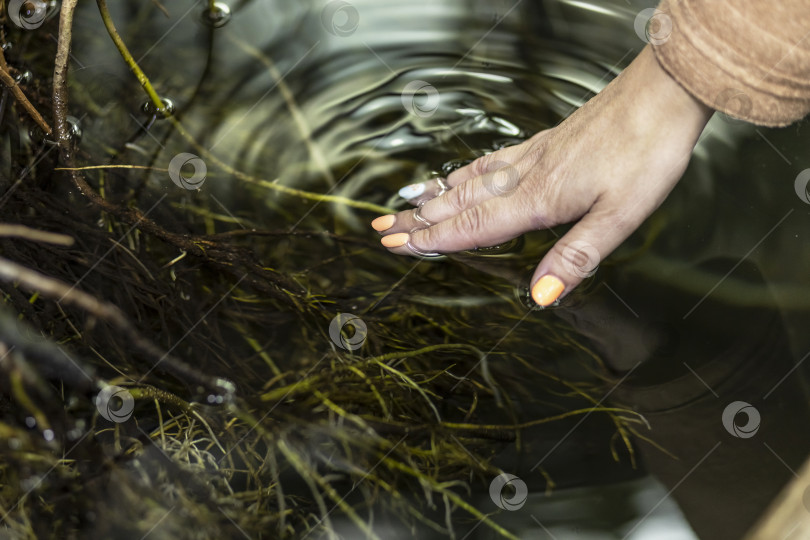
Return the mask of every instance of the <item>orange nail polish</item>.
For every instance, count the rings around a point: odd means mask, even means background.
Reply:
[[[371,225],[376,231],[381,232],[386,230],[390,228],[394,225],[395,219],[395,215],[385,215],[374,219],[371,223]]]
[[[388,235],[381,238],[381,242],[384,247],[390,248],[399,247],[404,245],[408,242],[409,238],[409,233],[396,233],[394,234]]]
[[[541,306],[545,307],[553,303],[558,298],[565,288],[565,286],[560,279],[551,275],[545,275],[536,283],[532,289],[532,296],[535,302]]]

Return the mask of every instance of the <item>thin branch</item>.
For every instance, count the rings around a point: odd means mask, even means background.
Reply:
[[[0,237],[14,237],[28,240],[65,246],[71,246],[74,242],[74,238],[70,236],[62,234],[48,232],[30,228],[22,225],[0,223]]]
[[[27,98],[10,72],[1,47],[0,48],[0,79],[11,91],[15,98],[31,117],[46,134],[50,135],[54,132],[51,127],[40,114]]]
[[[119,165],[112,164],[107,165],[86,166],[80,167],[59,167],[52,169],[56,171],[66,171],[71,170],[78,171],[85,170],[108,169],[139,169],[152,170],[164,172],[168,172],[168,169],[148,166],[128,165],[118,164]]]

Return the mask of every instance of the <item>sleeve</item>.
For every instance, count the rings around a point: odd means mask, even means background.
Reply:
[[[648,27],[649,40],[662,67],[694,96],[708,106],[740,119],[765,126],[784,126],[802,118],[810,112],[810,0],[662,0]]]

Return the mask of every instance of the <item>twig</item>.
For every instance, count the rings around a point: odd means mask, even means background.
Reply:
[[[70,151],[70,130],[67,120],[67,74],[72,34],[72,24],[74,11],[78,0],[64,0],[60,11],[59,30],[54,68],[53,87],[53,113],[55,122],[54,127],[57,140],[64,161],[69,163],[73,161]]]
[[[74,238],[67,235],[43,231],[16,224],[8,224],[0,223],[0,237],[13,237],[25,239],[37,242],[48,243],[65,246],[71,246],[74,242]]]
[[[168,18],[170,18],[170,14],[166,8],[157,0],[152,0],[152,3]]]
[[[129,165],[119,164],[117,165],[113,164],[107,165],[88,166],[78,167],[62,167],[54,168],[55,171],[63,171],[74,170],[78,171],[83,170],[110,169],[142,169],[159,171],[164,172],[168,171],[168,169],[148,166]]]
[[[98,299],[84,292],[55,279],[49,277],[4,258],[0,258],[0,279],[19,282],[24,288],[33,292],[39,292],[45,296],[60,299],[83,309],[98,317],[111,323],[117,327],[131,330],[129,323],[124,315],[116,306]]]
[[[40,114],[27,98],[19,86],[17,82],[11,75],[1,47],[0,48],[0,80],[9,88],[16,99],[32,118],[46,134],[51,135],[53,131],[51,127]]]

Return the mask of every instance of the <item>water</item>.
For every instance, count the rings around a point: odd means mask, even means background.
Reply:
[[[404,183],[423,178],[449,160],[468,159],[553,126],[605,85],[645,45],[631,29],[638,9],[620,2],[594,5],[583,2],[446,2],[438,3],[356,2],[334,14],[334,28],[326,25],[320,3],[281,4],[262,0],[237,7],[232,22],[213,33],[199,22],[199,8],[192,3],[178,5],[172,19],[146,8],[113,11],[135,54],[162,94],[176,102],[195,139],[220,160],[248,174],[304,189],[367,201],[386,206],[403,206],[391,195]],[[797,210],[787,224],[800,231],[806,212],[790,186],[801,167],[801,137],[792,129],[781,131],[725,123],[716,118],[708,127],[685,180],[662,212],[669,222],[656,248],[677,259],[689,252],[692,262],[718,254],[741,257],[790,207]],[[145,98],[131,90],[131,75],[103,38],[83,39],[80,32],[74,51],[76,80],[106,115],[85,126],[85,144],[93,151],[121,145],[146,119],[138,111]],[[298,214],[297,227],[323,227],[325,216],[336,216],[346,229],[361,235],[368,231],[367,220],[344,206],[318,205],[286,198],[280,203],[271,191],[260,208],[240,198],[230,179],[217,180],[214,163],[208,187],[232,213],[249,215],[252,221],[265,227],[290,226],[289,219]],[[780,282],[802,284],[801,270],[807,263],[800,237],[776,230],[779,240],[750,255]],[[131,150],[146,152],[156,165],[166,166],[178,151],[189,149],[188,141],[174,134],[164,141],[142,136]],[[411,102],[429,109],[413,114],[403,104],[403,89],[422,80],[438,93],[434,105],[426,94],[417,93]],[[774,264],[773,252],[789,252],[804,257],[790,265]],[[97,22],[91,7],[78,24],[88,26]],[[704,212],[685,212],[680,206],[699,202]],[[786,189],[773,190],[762,178],[771,177]],[[156,175],[148,181],[169,189],[164,177]],[[762,198],[769,204],[753,205],[750,201]],[[752,163],[738,163],[740,154]]]
[[[427,0],[395,1],[355,0],[347,4],[258,0],[232,3],[232,19],[215,31],[200,23],[201,2],[172,2],[168,19],[148,3],[111,5],[120,32],[162,96],[171,99],[197,147],[161,119],[145,135],[139,127],[149,121],[140,109],[146,98],[99,28],[95,5],[81,5],[73,51],[74,103],[90,112],[83,124],[83,148],[90,154],[167,169],[178,152],[199,155],[208,168],[203,190],[182,192],[164,173],[144,173],[137,186],[112,178],[113,190],[137,192],[142,209],[166,195],[174,208],[200,203],[221,218],[200,225],[208,234],[237,227],[306,232],[329,231],[367,241],[359,251],[345,251],[326,269],[292,237],[251,241],[256,254],[280,271],[295,273],[300,284],[333,294],[337,308],[370,317],[401,303],[432,307],[448,324],[486,329],[496,355],[539,355],[523,340],[553,324],[585,340],[605,358],[610,377],[632,376],[612,398],[648,414],[670,449],[684,459],[676,466],[648,449],[642,452],[648,468],[668,487],[679,485],[691,468],[717,451],[730,470],[695,475],[674,496],[698,530],[713,531],[736,508],[732,490],[759,491],[752,499],[767,501],[790,475],[778,461],[797,464],[806,452],[806,441],[790,438],[791,422],[779,408],[798,408],[793,424],[805,416],[798,370],[767,403],[761,398],[810,347],[806,327],[810,305],[810,250],[806,249],[810,207],[795,196],[792,179],[809,164],[806,129],[767,130],[713,118],[682,182],[667,202],[587,284],[559,309],[534,313],[523,324],[525,285],[552,234],[535,230],[509,253],[494,259],[473,255],[419,265],[367,247],[376,239],[367,223],[379,214],[330,202],[320,203],[242,182],[219,163],[282,186],[395,208],[406,207],[393,196],[400,186],[425,178],[448,162],[473,158],[553,126],[605,86],[645,45],[633,30],[634,16],[647,5],[627,2]],[[659,496],[671,503],[666,489],[631,484],[639,474],[626,463],[614,464],[605,448],[605,427],[586,422],[578,432],[571,424],[528,435],[523,449],[503,448],[493,460],[506,471],[527,479],[532,496],[525,509],[498,517],[503,524],[520,523],[523,538],[544,538],[545,528],[526,516],[545,516],[543,486],[534,471],[539,459],[562,488],[587,487],[556,510],[552,528],[557,538],[622,538]],[[763,431],[778,460],[723,431],[719,412],[733,399],[754,402],[763,411]],[[647,500],[617,520],[606,519],[586,499],[612,497],[598,485],[630,480],[629,493],[647,493]],[[770,374],[726,387],[735,370],[760,373],[749,361],[777,351]],[[588,372],[565,357],[543,358],[543,366],[563,376],[585,376]],[[757,486],[738,478],[754,462],[776,479]],[[671,400],[651,399],[649,387],[674,381],[689,387],[659,387]],[[295,355],[293,340],[276,344],[273,354],[284,359]],[[512,318],[492,319],[493,304],[513,313]],[[715,500],[703,501],[700,492],[720,491]],[[480,509],[494,511],[484,491]],[[662,519],[680,519],[674,507]],[[487,538],[483,527],[469,538]],[[519,318],[523,327],[509,338]],[[312,259],[303,272],[300,260]]]

